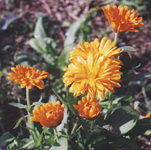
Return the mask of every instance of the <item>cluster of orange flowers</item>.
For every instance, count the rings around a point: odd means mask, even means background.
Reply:
[[[86,91],[87,97],[82,97],[82,101],[78,101],[78,105],[74,105],[74,108],[77,109],[80,115],[88,119],[92,119],[96,118],[99,114],[101,110],[100,106],[97,102],[96,93],[100,99],[103,99],[106,91],[110,91],[110,92],[114,93],[114,87],[120,87],[120,84],[119,84],[122,73],[119,70],[123,64],[116,56],[121,56],[120,50],[115,47],[116,43],[106,39],[107,38],[103,38],[100,42],[96,39],[90,43],[87,42],[79,44],[79,46],[74,48],[74,49],[70,54],[70,59],[71,63],[68,66],[65,71],[63,82],[64,82],[65,86],[71,85],[70,92],[74,92],[75,97],[85,93]],[[104,10],[105,15],[115,32],[129,31],[135,32],[139,31],[133,28],[143,25],[142,18],[138,18],[138,14],[135,13],[134,10],[130,11],[127,5],[123,7],[119,5],[118,9],[116,6],[111,6],[107,5],[107,8],[103,7],[103,12]]]
[[[63,81],[65,86],[71,85],[70,92],[74,92],[75,97],[85,93],[86,92],[87,97],[82,97],[82,101],[78,101],[78,105],[74,105],[74,108],[77,109],[80,115],[87,119],[93,119],[97,117],[101,111],[101,107],[97,101],[96,94],[101,99],[103,99],[106,91],[114,92],[114,87],[120,87],[120,79],[122,74],[119,70],[123,64],[116,56],[121,56],[120,51],[116,46],[115,48],[116,43],[109,40],[108,41],[105,37],[100,41],[97,39],[89,43],[87,42],[79,44],[79,46],[74,48],[74,49],[70,54],[70,60],[71,62],[65,70],[65,73],[63,77]],[[138,27],[143,25],[141,17],[138,17],[139,14],[135,13],[133,9],[130,11],[128,6],[120,7],[107,5],[107,7],[102,7],[105,15],[115,32],[121,32],[128,31],[137,32],[138,30],[133,28]],[[42,79],[46,78],[50,76],[48,72],[36,70],[33,68],[19,65],[15,67],[11,68],[13,72],[9,73],[9,78],[15,83],[21,83],[21,88],[27,87],[31,90],[35,85],[40,89],[44,88]],[[41,106],[37,106],[33,113],[34,116],[30,118],[33,122],[34,121],[40,122],[42,126],[51,127],[57,126],[63,118],[63,111],[65,106],[59,102],[55,103],[57,104],[48,103]]]
[[[96,111],[92,111],[94,106],[98,104],[96,100],[96,93],[100,99],[103,99],[106,91],[114,92],[114,87],[120,87],[120,84],[117,82],[120,82],[121,75],[122,73],[118,70],[120,69],[123,62],[116,58],[116,56],[120,56],[120,49],[115,48],[115,42],[110,42],[112,41],[105,39],[107,38],[103,38],[100,42],[96,38],[93,42],[89,43],[87,42],[80,44],[79,43],[79,47],[75,47],[71,54],[70,60],[71,62],[68,67],[64,70],[66,71],[63,77],[64,77],[63,81],[66,87],[67,86],[71,84],[72,84],[70,88],[70,93],[74,91],[74,95],[75,97],[80,95],[86,92],[87,96],[87,98],[83,98],[81,102],[77,104],[80,106],[74,106],[79,112],[82,116],[86,118],[90,118],[92,119],[96,117]],[[91,111],[89,117],[87,117],[88,113],[83,113],[85,109],[84,108],[82,108],[86,106],[90,109],[86,109],[87,111]],[[97,111],[100,112],[101,108]],[[86,105],[82,104],[85,103]]]

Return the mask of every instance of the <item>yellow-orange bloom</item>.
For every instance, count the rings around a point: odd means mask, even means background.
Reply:
[[[151,117],[151,114],[149,113],[148,113],[144,116],[140,115],[138,119],[138,120]]]
[[[23,88],[27,87],[32,90],[33,86],[37,86],[39,89],[43,89],[44,88],[43,84],[45,83],[41,80],[48,77],[50,77],[49,73],[44,71],[40,72],[40,71],[35,69],[31,67],[28,67],[19,65],[15,67],[12,67],[11,70],[14,71],[8,74],[9,76],[8,78],[12,80],[15,83],[21,83],[20,87]]]
[[[56,104],[51,103],[47,103],[41,106],[37,106],[35,110],[33,110],[33,115],[35,116],[31,117],[30,116],[30,120],[37,122],[40,122],[41,125],[47,127],[54,127],[58,125],[62,120],[64,115],[63,113],[65,105],[63,103],[62,106],[58,100]]]
[[[99,43],[99,40],[97,38],[93,41],[89,43],[88,42],[82,43],[80,43],[78,47],[74,47],[74,50],[70,52],[70,60],[75,58],[75,57],[79,56],[83,57],[84,60],[87,60],[89,56],[87,56],[91,53],[95,55],[95,57],[99,57],[104,56],[108,57],[115,56],[120,56],[122,55],[118,52],[122,51],[116,47],[115,48],[116,42],[112,42],[111,40],[108,40],[104,37]]]
[[[71,56],[70,60],[71,62],[65,70],[66,71],[63,77],[64,77],[63,81],[66,87],[67,86],[71,84],[72,84],[69,90],[72,92],[74,91],[74,95],[75,97],[80,95],[87,91],[87,97],[95,97],[97,92],[100,99],[103,99],[105,95],[105,91],[110,90],[113,94],[114,92],[114,87],[120,87],[120,84],[117,82],[120,82],[121,75],[122,73],[118,70],[121,68],[122,62],[118,59],[113,56],[115,56],[119,55],[120,49],[116,49],[116,47],[113,47],[114,43],[109,40],[107,41],[104,37],[100,43],[96,40],[90,43],[86,42],[87,43],[82,44],[78,47],[72,52],[71,51]]]
[[[114,5],[114,6],[107,5],[106,9],[104,6],[103,9],[104,13],[109,22],[113,29],[117,32],[117,31],[120,32],[129,31],[134,32],[138,32],[138,30],[137,29],[133,29],[135,28],[143,25],[142,21],[142,17],[137,17],[140,15],[136,13],[135,14],[134,10],[129,10],[129,7],[127,6],[123,6],[125,7],[120,6],[117,8],[118,7]]]
[[[82,97],[82,101],[78,101],[78,105],[74,105],[74,107],[77,111],[78,109],[79,114],[83,117],[87,119],[94,119],[100,114],[101,110],[99,103],[97,102],[97,98],[95,97],[90,99],[85,97]]]

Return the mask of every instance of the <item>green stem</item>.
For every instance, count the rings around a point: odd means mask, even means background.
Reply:
[[[118,36],[118,32],[119,31],[115,32],[114,42],[117,44]]]
[[[31,117],[31,109],[30,102],[29,93],[29,89],[30,88],[26,87],[26,95],[27,105],[29,118]],[[32,129],[35,130],[34,124],[33,121],[32,121],[29,119],[30,120],[31,126]]]
[[[77,120],[72,130],[70,135],[72,135],[76,129],[78,125],[78,121],[80,120]]]
[[[53,129],[56,140],[58,140],[58,136],[57,131],[55,126]]]
[[[148,105],[148,101],[147,96],[145,90],[145,86],[143,84],[142,88],[142,92],[145,100],[146,105]]]
[[[94,120],[91,120],[91,123],[90,130],[93,130],[94,124]]]
[[[17,150],[21,150],[26,148],[30,145],[34,143],[33,139],[32,141],[31,141],[20,148]]]
[[[113,94],[110,92],[109,93],[109,98],[108,109],[109,111],[112,107]]]

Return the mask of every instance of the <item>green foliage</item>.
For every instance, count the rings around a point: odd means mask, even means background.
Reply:
[[[150,1],[144,0],[146,1],[142,0],[132,0],[134,1],[128,0],[120,0],[121,5],[124,5],[122,6],[126,5],[130,7],[130,10],[135,9],[136,12],[142,15],[147,14],[147,5],[151,4],[150,3]]]

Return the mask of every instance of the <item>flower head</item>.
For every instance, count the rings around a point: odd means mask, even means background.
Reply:
[[[97,98],[95,97],[90,99],[85,97],[82,97],[82,101],[78,101],[78,105],[74,105],[74,107],[77,111],[78,109],[79,114],[85,118],[88,119],[94,119],[100,114],[101,110],[99,103],[97,102]]]
[[[9,76],[8,78],[12,80],[15,83],[21,83],[20,87],[23,88],[27,87],[26,86],[30,89],[34,88],[33,87],[33,86],[37,86],[39,89],[43,89],[44,88],[43,84],[45,83],[41,80],[48,77],[50,77],[49,73],[44,71],[41,72],[38,70],[33,69],[35,68],[29,67],[19,65],[15,67],[12,67],[11,70],[14,71],[8,74]]]
[[[30,116],[30,120],[37,122],[40,122],[41,125],[47,127],[54,127],[58,125],[61,121],[63,118],[64,113],[63,115],[63,113],[65,105],[63,103],[62,106],[58,100],[56,104],[51,103],[47,103],[41,106],[37,106],[35,110],[33,110],[33,115],[35,116],[31,117]]]
[[[113,94],[114,92],[114,87],[120,87],[120,84],[117,82],[120,82],[121,75],[122,73],[118,70],[121,68],[122,62],[118,59],[113,56],[121,55],[119,53],[120,49],[116,49],[116,47],[113,48],[114,44],[114,43],[109,40],[107,41],[104,37],[100,43],[96,40],[90,43],[86,42],[87,43],[82,44],[74,50],[71,54],[71,59],[70,57],[71,62],[65,70],[66,71],[63,77],[64,77],[63,81],[66,87],[67,86],[71,84],[72,84],[70,88],[70,93],[74,91],[74,95],[75,97],[80,95],[87,91],[87,97],[95,97],[97,92],[100,99],[103,99],[105,95],[105,91],[110,90]]]
[[[107,5],[106,9],[104,6],[103,9],[104,13],[109,22],[113,29],[117,32],[117,31],[120,32],[129,31],[134,32],[138,32],[138,30],[137,29],[133,29],[135,28],[143,25],[142,21],[142,17],[137,17],[140,15],[136,13],[135,14],[134,10],[132,10],[130,11],[128,6],[123,6],[125,7],[120,6],[117,8],[118,7],[114,5],[114,6]]]

